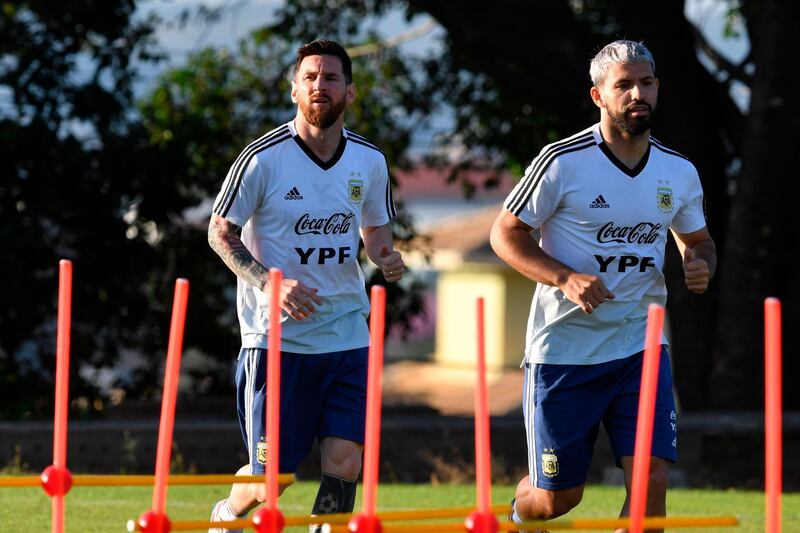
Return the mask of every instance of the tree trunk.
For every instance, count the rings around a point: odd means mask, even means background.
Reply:
[[[800,226],[793,211],[798,202],[798,171],[800,160],[795,142],[800,128],[800,101],[795,93],[800,83],[800,71],[796,67],[796,54],[793,44],[800,33],[800,8],[797,2],[766,0],[744,6],[758,20],[750,20],[752,57],[756,67],[742,149],[742,170],[730,207],[727,237],[716,284],[721,287],[713,367],[709,382],[710,408],[731,409],[763,409],[763,299],[769,295],[782,298],[784,318],[784,375],[795,376],[800,370],[798,358],[792,354],[800,332],[800,311],[793,305],[800,297],[800,280],[793,272],[793,266],[800,264]],[[785,408],[800,408],[800,394],[786,387]]]

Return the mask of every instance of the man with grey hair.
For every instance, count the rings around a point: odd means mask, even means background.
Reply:
[[[648,306],[652,303],[665,304],[667,294],[662,271],[668,232],[672,232],[682,257],[686,287],[697,294],[706,290],[716,268],[715,245],[706,226],[701,185],[697,171],[685,157],[649,136],[659,88],[652,53],[641,43],[622,40],[608,44],[592,59],[590,96],[600,111],[600,122],[572,136],[544,147],[507,199],[491,230],[491,245],[499,257],[537,284],[528,321],[524,367],[526,373],[523,406],[528,442],[529,473],[517,486],[512,521],[558,518],[581,502],[600,422],[604,425],[618,466],[624,470],[626,498],[620,515],[628,514],[643,351]],[[677,461],[676,415],[666,340],[663,336],[653,437],[650,479],[646,512],[648,516],[665,516],[668,463]]]

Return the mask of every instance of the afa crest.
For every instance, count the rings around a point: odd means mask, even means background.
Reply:
[[[263,436],[259,440],[257,447],[257,461],[261,464],[266,464],[267,456],[267,444]]]
[[[553,448],[549,449],[545,448],[541,456],[542,466],[542,471],[544,475],[550,478],[553,478],[558,475],[559,471],[558,459]]]
[[[657,190],[657,205],[660,210],[668,213],[673,211],[673,193],[671,187],[659,187]]]
[[[358,204],[362,203],[363,199],[364,191],[363,180],[348,180],[348,197],[351,202]]]

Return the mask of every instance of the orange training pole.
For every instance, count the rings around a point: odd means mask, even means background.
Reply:
[[[380,441],[382,384],[381,380],[383,364],[386,290],[383,286],[374,285],[371,290],[370,338],[367,397],[366,425],[364,459],[362,513],[353,517],[348,526],[350,531],[364,533],[378,533],[383,530],[376,514]]]
[[[475,411],[475,433],[477,510],[481,513],[488,513],[491,503],[491,477],[488,393],[486,377],[485,329],[484,308],[484,298],[477,298],[477,332],[478,352],[476,390],[474,405]]]
[[[656,304],[649,304],[648,313],[645,346],[641,383],[635,444],[629,526],[630,533],[643,533],[643,521],[645,517],[652,443],[653,423],[661,348],[661,338],[664,316],[664,308]]]
[[[281,378],[281,315],[280,300],[282,281],[282,270],[272,267],[269,272],[269,328],[267,358],[267,404],[266,415],[267,441],[265,476],[266,499],[263,507],[254,514],[253,521],[258,533],[280,533],[284,528],[285,520],[278,508],[279,481],[280,412]]]
[[[185,279],[176,279],[173,305],[162,399],[162,405],[157,450],[152,506],[151,511],[142,515],[139,520],[143,531],[154,533],[167,533],[171,530],[170,522],[165,511],[166,506],[167,482],[171,457],[176,400],[179,375],[189,288],[189,282]]]
[[[782,343],[781,320],[781,302],[776,298],[767,298],[764,303],[765,317],[765,470],[765,533],[781,533],[782,457]]]
[[[59,265],[59,284],[57,330],[56,375],[53,457],[53,465],[43,472],[41,478],[44,490],[52,497],[52,533],[63,533],[65,525],[65,510],[64,497],[71,487],[71,475],[66,466],[68,410],[69,370],[72,289],[72,263],[68,260],[60,260]]]
[[[498,529],[498,523],[496,518],[491,512],[491,467],[490,434],[488,399],[488,389],[486,379],[485,324],[484,300],[481,296],[476,302],[477,320],[477,349],[476,388],[474,400],[476,483],[476,510],[467,517],[465,524],[467,531],[475,533],[496,533]]]

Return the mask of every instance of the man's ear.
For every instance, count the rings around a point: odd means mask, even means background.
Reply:
[[[293,80],[291,83],[291,98],[292,102],[296,104],[298,102],[297,97],[297,86],[296,84]]]
[[[592,86],[590,90],[590,95],[593,101],[598,108],[604,108],[605,104],[602,98],[600,91],[596,86]]]
[[[346,96],[346,100],[348,104],[350,104],[355,100],[356,94],[356,88],[354,83],[351,83],[347,85]]]

